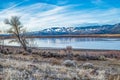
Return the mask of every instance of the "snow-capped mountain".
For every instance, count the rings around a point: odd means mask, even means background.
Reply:
[[[102,25],[88,26],[84,27],[86,26],[80,27],[57,27],[49,28],[39,31],[33,32],[30,34],[35,35],[73,35],[88,34],[119,34],[120,32],[120,22],[119,24],[111,25]]]

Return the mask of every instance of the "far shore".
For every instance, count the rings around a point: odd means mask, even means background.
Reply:
[[[47,36],[49,35],[39,36],[28,36],[31,38],[65,38],[63,37],[69,38],[67,37],[76,38],[120,38],[120,34],[87,34],[83,35],[84,34],[80,35],[53,35]]]
[[[82,34],[80,35],[42,35],[30,36],[26,36],[26,38],[120,38],[120,34]],[[4,37],[5,39],[14,38],[14,36],[9,36],[5,37],[4,36],[0,36],[0,38],[3,38]]]

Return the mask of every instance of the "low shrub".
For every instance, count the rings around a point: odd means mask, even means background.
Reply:
[[[101,55],[100,57],[99,55],[99,60],[104,60],[102,61],[106,60],[106,57]]]
[[[91,63],[86,63],[82,64],[82,67],[86,69],[93,68],[94,68],[94,65]]]
[[[71,60],[65,60],[62,64],[68,67],[77,67],[77,63],[75,61]]]
[[[51,65],[61,65],[61,63],[58,59],[54,58],[53,58],[51,60],[50,58],[50,62],[53,64]]]

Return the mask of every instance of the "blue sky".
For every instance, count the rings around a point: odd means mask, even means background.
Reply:
[[[21,17],[21,21],[27,29],[31,31],[36,30],[38,30],[50,27],[61,27],[66,26],[64,27],[71,26],[69,27],[74,26],[88,24],[112,24],[119,23],[120,21],[120,0],[0,0],[0,25],[1,23],[0,29],[4,29],[4,30],[8,28],[3,22],[3,21],[5,18],[9,18],[12,16],[19,16]]]

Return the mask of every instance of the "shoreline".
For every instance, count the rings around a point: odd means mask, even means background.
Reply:
[[[82,34],[80,35],[40,35],[32,36],[34,35],[26,36],[26,38],[120,38],[120,34],[84,34],[86,35]],[[4,39],[2,38],[7,39],[14,38],[14,36],[0,36],[1,39]]]
[[[72,50],[77,51],[120,51],[120,50],[115,50],[103,49],[88,49],[76,48],[72,48]],[[63,50],[67,49],[67,47],[65,48],[60,48],[48,47],[27,47],[33,49],[46,50]],[[13,48],[17,48],[22,49],[22,47],[18,46],[9,46],[5,45],[4,48],[11,48],[9,47]],[[2,46],[1,44],[0,46]]]
[[[84,34],[86,35],[53,35],[47,36],[49,35],[45,36],[47,35],[41,36],[29,36],[29,38],[120,38],[120,34],[88,34],[90,35]]]

